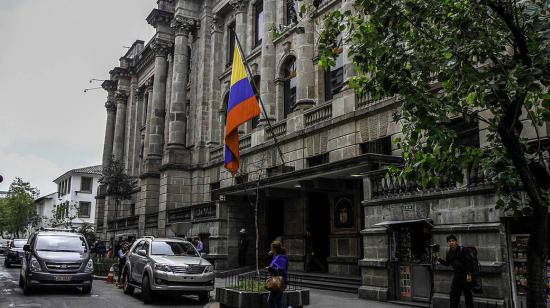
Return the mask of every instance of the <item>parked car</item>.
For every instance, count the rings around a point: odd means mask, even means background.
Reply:
[[[0,254],[4,254],[8,252],[7,251],[10,241],[9,239],[0,239]]]
[[[158,292],[167,292],[181,294],[198,294],[200,302],[207,302],[209,298],[209,292],[214,290],[214,278],[213,266],[201,256],[190,242],[175,238],[163,238],[145,237],[136,240],[128,252],[125,265],[123,269],[123,289],[125,294],[133,294],[135,288],[141,288],[142,298],[145,303],[151,303]]]
[[[9,245],[7,250],[6,255],[4,262],[4,267],[8,268],[13,264],[21,264],[22,256],[23,258],[24,252],[23,248],[26,243],[27,243],[27,239],[13,239],[15,240],[11,241]]]
[[[32,234],[28,242],[23,248],[25,252],[23,257],[19,280],[19,284],[23,289],[25,295],[31,293],[34,288],[43,286],[54,287],[81,287],[84,294],[90,294],[92,287],[93,262],[89,252],[89,247],[83,234],[61,229],[43,229]]]

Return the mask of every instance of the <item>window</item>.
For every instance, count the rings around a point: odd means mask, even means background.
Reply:
[[[479,130],[479,126],[477,122],[467,122],[462,118],[456,119],[451,121],[449,128],[454,131],[457,135],[455,142],[457,146],[462,147],[480,147]]]
[[[89,218],[90,216],[91,206],[91,202],[81,202],[83,201],[79,202],[78,215],[79,218]]]
[[[257,46],[261,45],[264,34],[264,21],[263,4],[263,0],[258,0],[255,5],[254,7],[255,15],[255,46]]]
[[[297,23],[298,12],[300,11],[300,5],[293,0],[286,0],[286,24],[289,25]]]
[[[220,111],[221,134],[221,138],[222,144],[224,141],[225,131],[225,127],[227,115],[228,102],[229,98],[229,91],[224,97],[221,110]]]
[[[83,192],[87,192],[91,193],[92,192],[93,178],[89,177],[81,177],[81,184],[80,191]]]
[[[141,241],[136,245],[132,251],[132,252],[137,254],[137,251],[142,249],[143,245],[144,245],[145,241],[141,240],[143,241]]]
[[[66,191],[67,194],[69,194],[71,190],[71,177],[69,177],[67,186]]]
[[[228,45],[228,50],[227,55],[228,53],[227,63],[227,67],[231,66],[232,64],[235,46],[235,23],[233,23],[228,26],[228,42],[227,47]]]
[[[136,214],[135,215],[136,211],[136,204],[134,203],[133,202],[130,206],[130,216],[135,216]]]
[[[255,86],[253,88],[254,94],[257,96],[255,97],[259,97],[259,93],[258,92],[261,80],[261,77],[257,75],[253,78]],[[260,116],[256,116],[258,117],[255,117],[250,120],[251,124],[251,129],[255,129],[258,125]],[[258,98],[258,102],[259,102],[259,98]]]
[[[312,167],[328,163],[329,161],[329,154],[327,153],[323,153],[325,154],[322,154],[314,156],[307,158],[307,162],[309,167]]]
[[[284,93],[284,117],[286,118],[292,111],[294,107],[296,100],[296,85],[297,81],[296,78],[295,57],[290,57],[292,58],[288,59],[283,69]]]
[[[385,137],[363,143],[360,145],[362,154],[372,153],[379,154],[391,155],[392,151],[391,136],[387,136]]]
[[[329,68],[325,73],[325,100],[328,101],[332,99],[334,95],[340,92],[344,84],[343,75],[343,52],[341,47],[334,51],[338,53],[338,55],[335,60],[336,60],[335,66]]]

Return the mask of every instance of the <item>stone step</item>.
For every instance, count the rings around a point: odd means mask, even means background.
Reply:
[[[350,284],[360,286],[362,282],[362,278],[359,276],[346,276],[330,274],[320,273],[310,273],[294,272],[289,273],[294,275],[302,277],[302,279],[307,280],[333,282],[345,284]]]
[[[392,303],[405,306],[414,307],[426,307],[426,308],[430,307],[430,304],[425,302],[416,302],[400,300],[390,300],[389,303]]]
[[[336,291],[350,293],[358,293],[358,289],[361,285],[356,285],[334,282],[336,281],[328,281],[302,280],[302,285],[303,287],[316,289]]]

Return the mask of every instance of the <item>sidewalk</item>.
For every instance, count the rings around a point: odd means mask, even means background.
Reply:
[[[391,308],[405,307],[405,306],[361,299],[358,298],[356,294],[314,289],[310,289],[310,304],[303,307],[320,308]],[[206,308],[219,308],[219,303],[215,302],[212,302],[203,307]]]

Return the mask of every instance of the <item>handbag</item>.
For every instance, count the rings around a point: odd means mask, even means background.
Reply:
[[[283,292],[285,288],[285,285],[283,277],[279,275],[278,275],[270,277],[266,280],[265,287],[268,291],[275,292]]]

